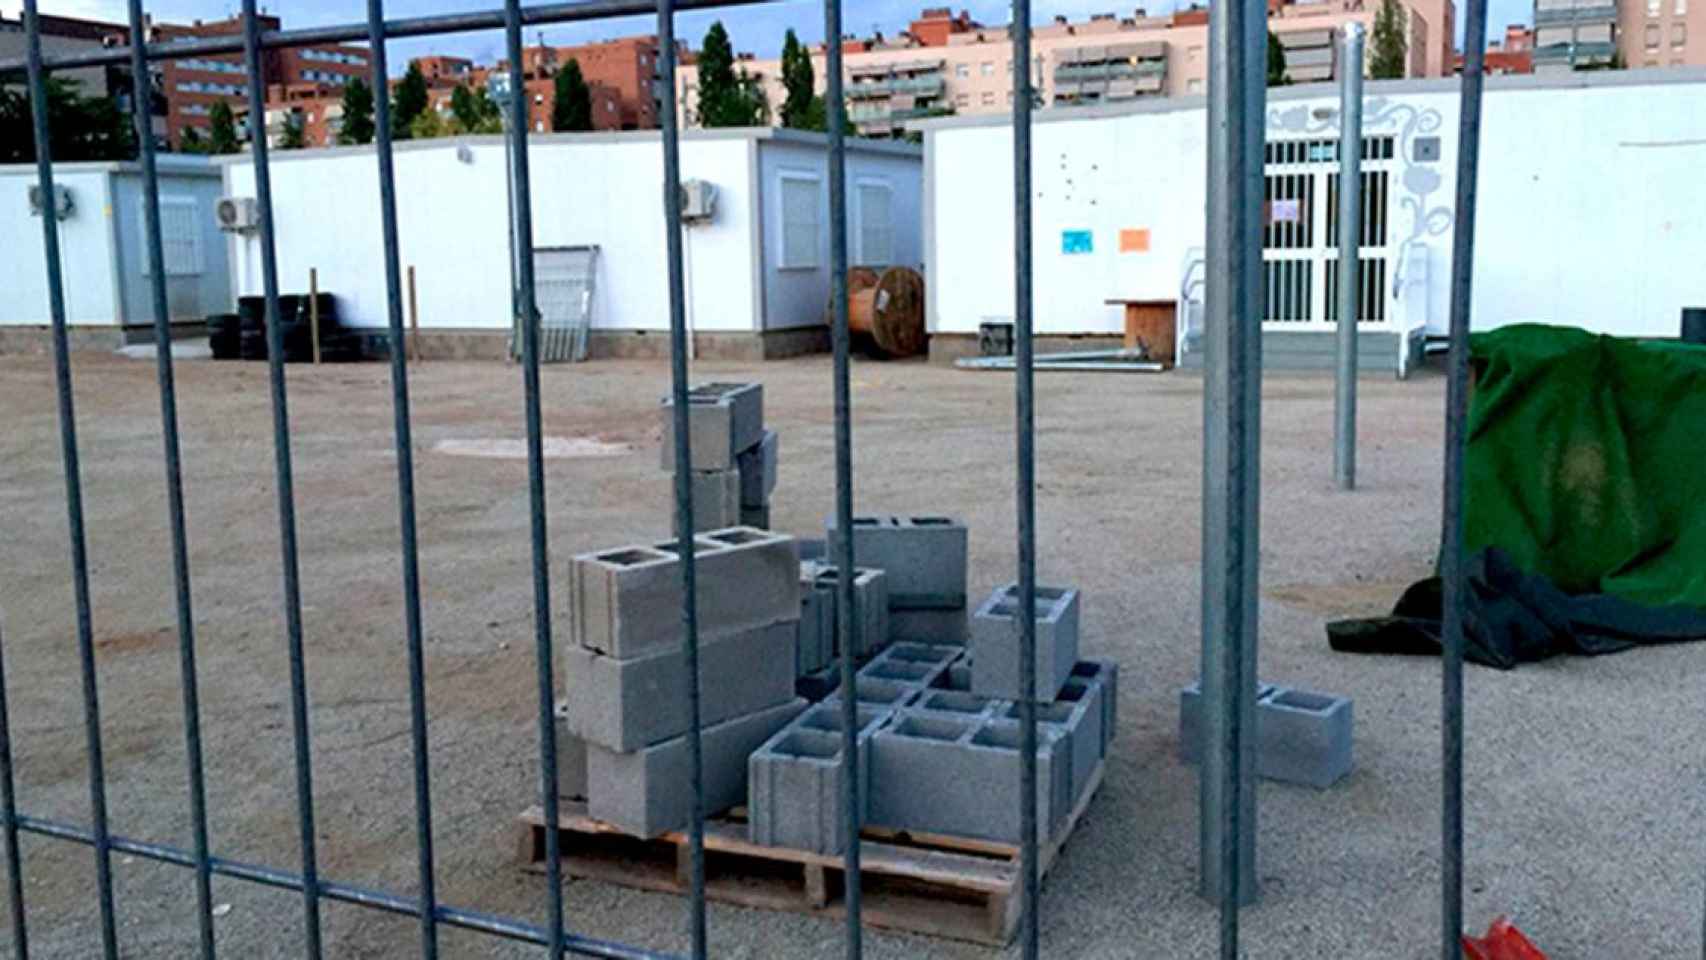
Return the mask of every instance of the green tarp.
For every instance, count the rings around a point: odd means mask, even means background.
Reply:
[[[1502,550],[1520,570],[1544,576],[1567,594],[1606,594],[1648,607],[1680,605],[1706,609],[1706,346],[1599,336],[1575,329],[1525,323],[1472,336],[1475,383],[1469,415],[1465,498],[1466,554],[1473,556],[1487,547]]]

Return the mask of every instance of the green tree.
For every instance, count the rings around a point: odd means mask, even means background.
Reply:
[[[814,100],[819,100],[820,106],[817,129],[823,129],[824,119],[821,113],[821,99],[814,97],[815,76],[810,56],[804,45],[800,44],[793,30],[789,29],[786,33],[781,55],[781,78],[786,91],[780,114],[781,125],[790,128],[808,128]]]
[[[210,112],[210,133],[208,147],[208,152],[214,154],[232,154],[239,151],[239,143],[234,118],[229,104],[222,100],[215,103]]]
[[[1286,61],[1284,45],[1273,31],[1269,30],[1267,36],[1267,86],[1271,87],[1287,85],[1291,82],[1286,73]]]
[[[300,115],[293,110],[286,114],[280,136],[278,147],[282,150],[293,150],[302,149],[306,146],[304,121]]]
[[[112,97],[92,98],[79,95],[75,80],[49,77],[47,83],[51,157],[57,161],[85,161],[130,159],[134,154],[135,144],[129,117],[120,111]],[[21,87],[0,87],[0,163],[33,163],[35,159],[34,123],[28,96]]]
[[[577,60],[571,57],[554,78],[554,99],[552,117],[552,129],[559,132],[572,131],[588,131],[592,129],[592,107],[590,89],[584,79]]]
[[[372,88],[359,77],[353,77],[344,87],[342,102],[342,118],[337,142],[346,145],[366,144],[372,141],[374,134],[374,101]]]
[[[821,96],[813,96],[807,106],[803,120],[798,125],[798,129],[821,132],[828,131],[828,110],[825,98]],[[843,116],[843,132],[849,136],[857,132],[855,126],[844,111]]]
[[[186,127],[181,135],[178,148],[180,152],[188,154],[204,154],[208,152],[208,146],[196,127]]]
[[[761,125],[767,112],[767,105],[756,79],[743,72],[736,74],[734,53],[725,28],[718,20],[709,29],[700,52],[698,78],[699,87],[698,114],[700,125],[707,128]]]
[[[1372,34],[1369,74],[1373,79],[1395,79],[1405,77],[1407,59],[1407,46],[1405,13],[1397,0],[1383,0],[1376,16]]]
[[[408,130],[408,139],[427,140],[442,137],[454,132],[434,110],[425,110],[415,117]]]
[[[412,60],[405,74],[397,85],[392,98],[391,118],[394,138],[407,139],[416,120],[428,112],[429,93],[426,81],[417,63]]]

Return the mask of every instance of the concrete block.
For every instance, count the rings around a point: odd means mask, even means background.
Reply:
[[[950,663],[946,669],[939,676],[935,686],[942,689],[965,692],[969,693],[971,689],[971,667],[969,662],[962,656]]]
[[[1073,667],[1072,675],[1076,680],[1096,680],[1103,686],[1102,704],[1104,712],[1103,733],[1103,753],[1107,752],[1108,746],[1117,733],[1118,677],[1118,665],[1114,661],[1093,659],[1081,661]]]
[[[617,751],[631,751],[684,734],[690,728],[685,652],[679,648],[642,657],[621,660],[568,644],[562,649],[567,720],[570,731],[593,744]],[[796,622],[789,620],[700,642],[701,724],[706,726],[769,707],[794,698]]]
[[[1063,737],[1069,773],[1068,801],[1075,804],[1087,787],[1101,758],[1101,703],[1082,698],[1078,700],[1060,700],[1035,705],[1039,730],[1046,727],[1058,732]],[[1003,705],[998,719],[1017,724],[1022,722],[1020,704],[996,700]]]
[[[800,676],[795,680],[795,694],[815,703],[830,697],[840,686],[840,672],[838,664],[828,664],[820,669]]]
[[[968,649],[972,662],[972,690],[982,695],[1014,700],[1021,699],[1021,661],[1019,655],[1019,599],[1017,584],[998,588],[978,609],[971,619],[971,639]],[[1053,701],[1076,665],[1078,647],[1079,593],[1075,589],[1038,586],[1035,590],[1035,699],[1039,702]]]
[[[571,564],[572,639],[582,647],[626,660],[681,646],[681,574],[676,541],[578,555]],[[791,537],[745,527],[732,527],[695,536],[697,614],[701,638],[712,638],[799,617],[799,565]]]
[[[696,471],[690,474],[695,532],[706,532],[742,525],[740,494],[740,473],[734,470]],[[679,518],[675,508],[673,476],[666,485],[668,493],[666,499],[672,530],[679,537]]]
[[[937,516],[863,516],[853,518],[854,565],[882,569],[887,573],[891,609],[962,609],[966,606],[968,537],[965,524],[950,518]],[[837,556],[838,534],[833,517],[827,523],[830,557]]]
[[[739,478],[739,503],[741,507],[755,508],[768,506],[772,494],[778,483],[779,453],[779,434],[773,430],[764,430],[762,439],[758,445],[742,452],[737,457],[737,466]]]
[[[796,538],[801,562],[812,560],[827,560],[827,540],[822,538],[802,538]]]
[[[889,615],[889,636],[891,641],[910,641],[937,644],[965,645],[967,640],[967,611],[963,608],[935,609],[905,609],[893,607],[892,594]]]
[[[584,799],[587,795],[587,746],[584,740],[576,736],[568,730],[566,717],[568,710],[567,703],[559,700],[555,709],[556,740],[559,796],[566,799]]]
[[[690,749],[687,736],[678,736],[633,752],[618,752],[594,745],[588,748],[589,814],[637,837],[654,837],[668,831],[687,828],[691,816]],[[807,704],[798,698],[701,728],[702,770],[706,815],[713,814],[746,801],[747,760],[751,753],[803,711]]]
[[[694,470],[737,470],[737,456],[763,440],[763,396],[761,383],[710,383],[691,388],[688,393],[689,413],[689,438],[691,465]],[[661,461],[663,470],[674,471],[675,451],[673,397],[664,397],[660,407],[662,430]]]
[[[889,603],[886,573],[882,570],[861,567],[855,569],[854,584],[854,629],[856,634],[853,649],[856,658],[871,657],[889,644]],[[835,639],[834,654],[838,656],[841,649],[839,606],[840,593],[838,569],[834,564],[820,561],[812,565],[815,588],[828,593],[834,606]]]
[[[1086,679],[1074,675],[1063,686],[1057,701],[1076,704],[1082,702],[1088,704],[1089,714],[1082,720],[1090,738],[1089,744],[1099,758],[1106,757],[1111,736],[1107,728],[1107,708],[1103,698],[1108,696],[1107,690],[1099,678]]]
[[[1353,705],[1351,699],[1261,683],[1256,706],[1256,772],[1261,778],[1325,789],[1349,773],[1353,765]],[[1180,738],[1180,758],[1187,764],[1199,763],[1206,726],[1199,683],[1181,689]]]
[[[767,531],[771,524],[771,514],[768,506],[754,507],[748,507],[742,506],[739,512],[741,525]]]
[[[913,643],[899,643],[891,645],[858,671],[861,678],[881,679],[904,683],[920,689],[935,685],[940,676],[960,653],[959,648]]]
[[[983,697],[967,691],[947,689],[925,689],[914,702],[914,709],[934,712],[955,714],[970,718],[987,718],[1003,712],[1010,704],[1006,701]]]
[[[858,704],[878,707],[899,708],[910,705],[920,694],[922,689],[916,682],[886,677],[870,677],[858,675],[854,678]],[[833,691],[822,701],[827,704],[840,703],[840,685],[835,683]]]
[[[800,567],[800,615],[796,653],[796,677],[803,677],[820,670],[831,663],[834,655],[835,624],[835,598],[832,592],[818,589],[816,585],[817,566],[810,562],[801,562]]]
[[[904,710],[871,737],[870,823],[895,829],[978,838],[1008,843],[1020,842],[1020,759],[1016,724]],[[1038,775],[1037,790],[1039,834],[1046,838],[1064,817],[1070,789],[1069,764],[1059,732],[1042,726],[1038,731]]]
[[[827,854],[839,853],[849,839],[841,809],[843,785],[843,720],[839,703],[813,707],[750,755],[748,773],[749,838],[753,843],[802,849]],[[869,737],[894,714],[890,709],[859,706],[856,757],[859,769],[857,806],[859,823],[866,822],[871,781]]]

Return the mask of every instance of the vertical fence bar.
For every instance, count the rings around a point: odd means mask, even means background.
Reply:
[[[1015,293],[1016,490],[1019,614],[1021,796],[1020,864],[1024,891],[1021,918],[1021,949],[1026,960],[1035,960],[1039,953],[1040,881],[1036,790],[1037,758],[1035,647],[1035,489],[1034,466],[1032,233],[1031,184],[1033,84],[1029,68],[1016,69],[1012,119],[1014,199]],[[1021,66],[1030,64],[1031,34],[1031,0],[1012,0],[1012,38],[1014,63]]]
[[[210,857],[200,725],[194,625],[181,468],[181,456],[164,259],[160,225],[159,186],[151,117],[151,83],[141,41],[146,32],[141,0],[129,0],[128,9],[131,38],[132,113],[143,180],[144,219],[154,318],[157,381],[159,388],[179,646],[182,703],[188,771],[188,782],[196,876],[199,942],[202,957],[209,960],[216,954],[212,913]]]
[[[691,454],[688,400],[688,337],[686,328],[680,184],[679,133],[675,89],[677,60],[673,0],[657,0],[663,161],[663,195],[665,211],[671,334],[673,439],[675,444],[675,492],[683,591],[682,620],[691,728],[689,734],[690,784],[693,795],[689,825],[690,849],[690,927],[693,957],[703,959],[708,951],[704,888],[703,820],[704,814],[700,692],[693,506],[691,492]],[[846,570],[839,579],[847,580]]]
[[[7,884],[13,940],[17,960],[28,960],[29,954],[26,917],[24,911],[22,868],[22,855],[19,844],[10,732],[10,717],[6,694],[4,663],[3,623],[0,623],[0,827],[5,835],[7,861]]]
[[[264,65],[256,0],[244,0],[242,8],[249,107],[247,126],[250,139],[260,223],[261,256],[275,456],[275,481],[278,504],[286,630],[291,682],[291,702],[300,849],[302,862],[305,954],[313,960],[321,957],[320,886],[317,864],[302,617],[288,413],[273,210],[265,124]]]
[[[557,752],[553,695],[552,640],[539,367],[539,335],[536,305],[527,142],[528,114],[522,57],[520,0],[506,0],[504,9],[510,88],[506,136],[509,177],[513,194],[509,229],[514,241],[516,280],[514,290],[515,324],[521,333],[527,441],[538,699],[541,753],[542,802],[547,876],[547,944],[552,960],[562,955],[564,947],[562,880],[558,832],[559,810]]]
[[[41,53],[40,28],[36,0],[25,0],[27,63],[37,163],[42,199],[43,240],[47,267],[56,382],[77,625],[77,640],[84,705],[84,722],[88,753],[89,783],[101,933],[104,955],[110,960],[118,957],[96,668],[92,635],[92,617],[77,435],[52,168],[48,97]]]
[[[1463,756],[1463,634],[1465,594],[1463,544],[1463,499],[1468,389],[1470,309],[1486,32],[1486,0],[1466,0],[1465,63],[1461,78],[1459,149],[1456,177],[1456,223],[1453,237],[1441,561],[1443,598],[1442,717],[1442,779],[1441,960],[1454,960],[1461,956],[1463,849],[1462,792]]]
[[[830,225],[834,427],[837,549],[837,627],[839,637],[859,637],[853,577],[856,561],[854,543],[850,379],[851,350],[847,296],[847,236],[845,152],[846,105],[844,91],[841,0],[824,0],[826,51],[826,91]],[[859,781],[856,667],[852,643],[842,642],[840,672],[842,728],[841,807],[847,841],[843,852],[845,928],[844,947],[848,960],[862,957],[861,825],[857,799],[864,788]]]
[[[1261,287],[1266,23],[1265,6],[1253,0],[1236,0],[1211,6],[1209,37],[1207,280],[1205,295],[1206,333],[1202,681],[1207,733],[1201,774],[1200,815],[1202,893],[1219,901],[1221,957],[1238,956],[1238,908],[1255,899],[1255,845],[1254,718],[1257,634],[1259,428],[1262,306]]]
[[[415,496],[406,347],[403,320],[403,286],[401,277],[383,0],[367,0],[369,56],[374,90],[383,92],[375,98],[375,154],[378,166],[391,373],[408,667],[417,839],[417,860],[421,907],[419,915],[422,957],[434,960],[438,954],[431,801]]]
[[[1363,29],[1360,23],[1351,22],[1343,26],[1340,96],[1341,129],[1337,199],[1339,256],[1337,280],[1337,368],[1335,396],[1335,478],[1339,489],[1354,490],[1356,466],[1356,425],[1359,299],[1361,289],[1359,240],[1362,234],[1361,158],[1362,146]]]

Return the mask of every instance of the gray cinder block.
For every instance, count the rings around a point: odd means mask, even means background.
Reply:
[[[731,470],[695,471],[690,474],[695,531],[704,532],[722,529],[743,524],[740,499],[741,481],[739,472]],[[667,500],[672,530],[679,537],[679,516],[676,511],[672,476],[667,486],[669,493]]]
[[[965,608],[927,609],[904,609],[894,607],[892,599],[889,614],[889,636],[892,641],[910,641],[940,644],[965,645],[967,638],[967,612]]]
[[[872,656],[888,644],[890,616],[886,574],[882,570],[860,567],[855,569],[854,588],[854,628],[856,635],[853,651],[856,659]],[[814,572],[814,587],[830,596],[835,619],[835,645],[832,651],[838,656],[841,649],[839,607],[840,593],[838,568],[831,563],[817,562],[811,565]]]
[[[1075,679],[1099,682],[1103,688],[1102,704],[1104,712],[1103,733],[1103,754],[1117,733],[1118,665],[1114,661],[1108,660],[1091,659],[1082,661],[1074,665],[1072,675]]]
[[[637,837],[651,837],[687,826],[691,817],[690,748],[686,736],[678,736],[633,752],[621,753],[593,745],[588,748],[589,814]],[[747,760],[750,754],[807,707],[802,699],[792,699],[778,705],[701,728],[702,770],[706,816],[744,802],[746,795]]]
[[[956,714],[971,718],[982,718],[991,716],[1005,709],[1008,705],[1007,701],[983,697],[967,691],[948,689],[928,689],[923,691],[914,703],[914,710]]]
[[[906,710],[871,737],[871,771],[870,823],[895,829],[973,837],[1014,844],[1020,841],[1020,762],[1018,726],[1014,724]],[[1046,839],[1065,816],[1070,794],[1069,763],[1059,731],[1039,726],[1037,792],[1039,835]]]
[[[840,853],[849,838],[841,811],[843,784],[843,721],[840,704],[824,704],[811,708],[752,754],[749,761],[748,792],[749,839],[754,843],[803,849],[826,854]],[[868,742],[872,734],[892,716],[893,710],[862,706],[857,708],[858,819],[862,824],[867,817],[871,781]]]
[[[559,701],[555,709],[558,785],[559,796],[568,799],[581,799],[587,797],[587,746],[584,740],[576,736],[568,730],[566,718],[568,710],[566,702]]]
[[[1086,705],[1089,711],[1082,721],[1088,740],[1088,746],[1095,751],[1098,758],[1105,757],[1111,736],[1106,728],[1107,709],[1103,699],[1108,695],[1107,690],[1099,678],[1086,679],[1074,675],[1063,686],[1057,702]]]
[[[1256,709],[1256,773],[1262,778],[1324,789],[1350,773],[1353,765],[1353,704],[1349,698],[1260,684]],[[1199,683],[1180,690],[1180,758],[1191,765],[1199,762],[1206,728]]]
[[[832,662],[834,652],[835,620],[835,599],[832,593],[816,588],[816,565],[810,562],[801,562],[801,601],[796,660],[796,675],[803,677],[821,669]]]
[[[912,643],[897,643],[890,646],[859,670],[859,677],[892,681],[906,684],[918,689],[934,686],[942,674],[960,653],[959,648]]]
[[[911,704],[919,695],[922,688],[914,681],[884,677],[869,677],[862,674],[855,676],[855,686],[858,704],[880,707],[899,708]],[[839,703],[841,686],[836,682],[831,693],[823,701],[827,704]]]
[[[800,558],[802,562],[813,560],[827,560],[827,540],[822,538],[803,538],[796,538]]]
[[[737,470],[737,456],[763,440],[763,397],[761,384],[710,383],[691,388],[688,393],[691,468],[695,470]],[[673,471],[675,464],[673,397],[664,397],[660,407],[662,426],[661,464],[664,470]]]
[[[855,566],[882,569],[887,574],[891,609],[962,609],[966,606],[968,537],[964,523],[939,516],[863,516],[852,519]],[[837,556],[839,535],[832,517],[827,522],[830,557]]]
[[[632,751],[685,733],[690,728],[685,651],[678,648],[642,657],[620,660],[568,644],[562,650],[567,721],[570,731],[593,744],[617,751]],[[700,642],[701,723],[706,726],[775,705],[794,698],[796,623],[791,620]]]
[[[1101,704],[1092,700],[1083,698],[1076,700],[1060,700],[1035,705],[1039,730],[1045,726],[1058,732],[1063,737],[1069,772],[1068,802],[1075,803],[1087,787],[1101,756]],[[1003,720],[1017,724],[1022,721],[1020,704],[995,701],[1004,705],[998,716]]]
[[[681,646],[681,571],[674,541],[589,553],[574,557],[571,569],[573,639],[578,645],[620,658],[633,658]],[[709,638],[799,617],[799,566],[792,537],[744,527],[734,527],[700,534],[695,537],[697,613],[701,638]]]
[[[971,620],[971,641],[968,648],[972,661],[972,690],[982,695],[1014,700],[1021,699],[1021,660],[1019,654],[1019,598],[1016,584],[998,588],[978,609]],[[1077,662],[1080,593],[1074,589],[1037,586],[1035,590],[1035,701],[1053,701]]]
[[[773,430],[764,430],[759,444],[740,453],[737,457],[737,466],[739,477],[739,504],[743,507],[754,508],[767,507],[778,480],[779,456],[779,434]]]

